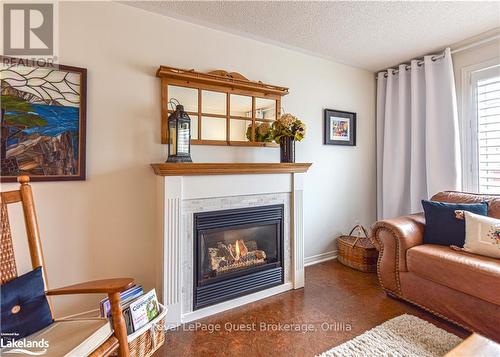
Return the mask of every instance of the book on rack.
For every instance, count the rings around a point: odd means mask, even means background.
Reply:
[[[122,309],[130,302],[142,295],[144,292],[142,286],[135,286],[134,286],[120,293],[120,296]],[[100,301],[100,317],[110,317],[111,313],[111,307],[108,297]]]

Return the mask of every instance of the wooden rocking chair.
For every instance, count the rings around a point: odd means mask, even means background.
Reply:
[[[32,192],[28,176],[19,176],[18,181],[21,185],[19,190],[14,191],[2,192],[0,204],[1,212],[1,238],[0,285],[17,278],[17,271],[7,208],[7,204],[21,203],[23,211],[32,265],[33,269],[41,267],[45,285],[46,295],[84,294],[97,293],[103,293],[108,295],[111,306],[112,323],[113,331],[111,337],[106,336],[100,341],[93,336],[94,331],[82,331],[84,325],[81,320],[72,323],[77,326],[75,332],[71,334],[70,319],[55,320],[51,325],[42,331],[49,329],[59,331],[53,337],[56,341],[50,341],[50,332],[45,332],[43,336],[50,344],[48,355],[61,354],[65,351],[75,351],[75,347],[85,355],[98,356],[106,356],[118,351],[118,357],[129,356],[129,349],[127,341],[127,333],[120,303],[120,293],[133,285],[133,279],[129,278],[106,279],[87,282],[51,290],[48,289],[47,278]],[[80,346],[78,343],[92,340],[92,346]],[[70,339],[77,343],[77,346],[68,346]],[[84,341],[74,341],[75,336],[81,336]],[[56,324],[66,324],[58,329]],[[95,325],[89,324],[90,328],[96,329]],[[102,322],[100,323],[109,324],[107,320]],[[60,344],[66,344],[66,346],[57,346]],[[112,331],[108,324],[109,331]]]

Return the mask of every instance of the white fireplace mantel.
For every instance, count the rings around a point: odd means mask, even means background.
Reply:
[[[292,289],[298,289],[304,287],[304,238],[303,205],[304,175],[311,164],[167,164],[152,164],[158,177],[158,193],[162,226],[161,250],[162,254],[162,273],[158,278],[158,286],[162,287],[161,295],[164,303],[168,308],[166,320],[172,326],[191,321]],[[289,274],[282,285],[194,311],[189,303],[193,287],[192,274],[185,271],[193,268],[192,242],[192,213],[205,208],[212,210],[235,208],[258,204],[263,205],[278,202],[286,203],[289,217],[284,217],[289,227],[285,227],[289,244],[289,257],[285,257]]]

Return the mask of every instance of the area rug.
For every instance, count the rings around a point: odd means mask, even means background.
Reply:
[[[444,355],[460,343],[462,339],[415,316],[405,314],[387,321],[380,325],[350,340],[319,355],[321,357],[348,357],[367,356],[408,357],[436,357]]]

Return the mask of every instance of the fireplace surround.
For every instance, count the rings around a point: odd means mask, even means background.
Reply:
[[[303,211],[305,173],[311,164],[303,163],[284,164],[266,163],[196,163],[170,164],[152,164],[158,179],[158,206],[159,238],[157,248],[158,260],[162,264],[158,267],[157,282],[160,298],[168,308],[166,319],[167,326],[173,327],[183,323],[199,319],[293,289],[301,289],[304,285],[304,234]],[[204,307],[195,308],[194,292],[196,263],[194,258],[195,234],[193,227],[195,216],[202,213],[259,207],[283,205],[283,244],[281,248],[283,280],[277,285],[226,300]],[[248,263],[243,260],[238,262],[252,265],[257,271],[263,259],[262,251],[266,252],[267,247],[251,242],[246,243],[243,238],[244,245],[238,242],[238,249],[251,251],[250,257],[254,257],[260,261]],[[239,238],[225,243],[232,244],[231,251],[236,255],[235,244]],[[226,271],[241,266],[232,264]],[[269,269],[262,272],[267,273],[273,271]]]
[[[193,311],[198,309],[283,284],[284,280],[283,238],[284,204],[278,205],[263,206],[195,213],[193,221],[194,235],[193,260],[195,264],[194,271]]]

